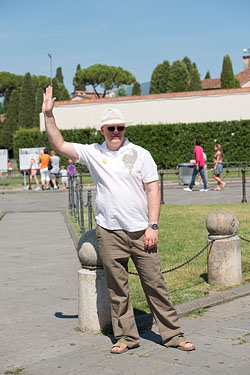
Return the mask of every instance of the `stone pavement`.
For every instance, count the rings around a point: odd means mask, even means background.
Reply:
[[[0,221],[0,293],[1,297],[0,312],[0,375],[9,370],[26,367],[21,373],[25,375],[71,375],[112,374],[121,375],[126,373],[137,374],[225,374],[250,373],[250,286],[244,286],[243,297],[211,308],[200,318],[182,318],[181,323],[185,334],[197,345],[197,351],[188,353],[173,349],[166,349],[160,345],[160,337],[156,327],[141,333],[141,347],[121,355],[113,355],[109,353],[112,337],[80,333],[77,327],[77,271],[80,267],[75,248],[69,233],[61,210],[67,207],[67,193],[60,191],[37,192],[33,191],[9,192],[0,192],[0,209],[7,212]],[[177,197],[182,195],[182,190],[176,188],[173,194]],[[205,194],[193,192],[188,194],[201,194],[200,204]],[[234,299],[240,289],[236,288]],[[235,187],[230,192],[235,196]],[[222,198],[225,192],[219,192]],[[230,299],[226,297],[224,303]]]

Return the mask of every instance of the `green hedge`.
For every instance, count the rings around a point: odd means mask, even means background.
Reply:
[[[166,124],[129,126],[126,130],[126,135],[130,141],[143,147],[150,151],[154,159],[159,167],[175,167],[182,162],[186,162],[193,157],[193,150],[194,146],[193,142],[196,137],[201,139],[203,149],[208,157],[208,161],[213,162],[214,147],[215,141],[222,144],[224,155],[224,161],[250,161],[250,120],[242,120],[240,121],[221,122]],[[13,142],[14,148],[14,156],[18,161],[19,157],[19,148],[42,147],[47,147],[51,149],[45,132],[40,133],[39,129],[20,129],[15,133]],[[77,129],[73,130],[62,130],[61,132],[65,140],[69,142],[84,143],[103,142],[103,138],[100,132],[93,129]],[[66,159],[62,157],[62,163],[66,163]]]

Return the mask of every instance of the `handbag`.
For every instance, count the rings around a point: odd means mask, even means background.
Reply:
[[[50,159],[48,159],[48,170],[51,170],[53,167]]]

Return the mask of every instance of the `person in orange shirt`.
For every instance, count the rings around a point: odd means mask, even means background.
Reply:
[[[45,182],[46,180],[46,190],[49,190],[50,176],[50,171],[48,170],[48,166],[49,160],[53,163],[52,159],[50,155],[48,155],[48,148],[45,148],[44,150],[44,154],[40,155],[40,164],[41,162],[40,168],[41,180],[42,186],[42,190],[44,190]]]

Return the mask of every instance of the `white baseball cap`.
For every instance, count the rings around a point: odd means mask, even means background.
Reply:
[[[124,118],[120,110],[116,108],[109,108],[104,110],[102,118],[100,124],[100,128],[105,125],[112,125],[123,124],[125,125],[129,123],[125,122]]]

